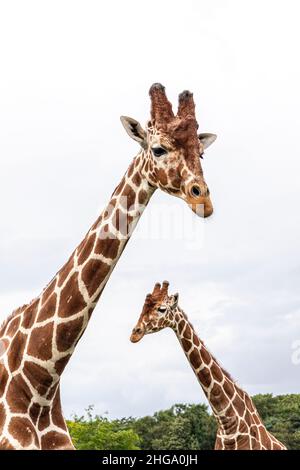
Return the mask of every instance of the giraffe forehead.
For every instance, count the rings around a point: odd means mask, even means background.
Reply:
[[[176,116],[170,122],[161,123],[158,125],[153,125],[151,121],[147,126],[147,131],[150,136],[159,136],[171,139],[175,142],[180,142],[182,143],[193,138],[194,140],[197,135],[199,126],[197,121],[195,117],[188,115],[187,117],[183,118]]]
[[[150,147],[159,146],[165,147],[172,154],[168,160],[168,166],[177,167],[179,162],[184,164],[191,170],[197,174],[202,172],[199,156],[203,153],[203,147],[198,137],[197,128],[198,130],[198,125],[195,119],[191,119],[189,118],[184,121],[176,121],[177,118],[167,126],[152,130],[149,136],[149,141]],[[159,165],[163,166],[165,163],[165,158],[154,162]]]
[[[165,315],[162,316],[164,317],[158,316],[156,312],[158,308],[162,306],[162,305],[168,307],[170,306],[171,302],[169,298],[165,298],[161,300],[155,299],[152,298],[147,300],[144,305],[143,311],[141,316],[142,320],[147,322],[147,321],[151,320],[152,322],[156,322],[163,321],[166,319],[170,319],[171,316],[169,311],[167,311]],[[152,317],[152,316],[155,312],[155,316]]]
[[[158,133],[149,134],[149,140],[151,147],[156,145],[160,145],[166,147],[167,149],[171,149],[175,147],[175,143],[171,137],[171,136],[165,133],[161,132],[156,132]]]
[[[145,304],[144,305],[142,314],[143,318],[148,317],[152,314],[151,313],[155,311],[157,307],[157,302],[153,301],[146,300]]]
[[[151,316],[151,314],[155,312],[159,306],[163,303],[165,299],[160,295],[159,294],[155,296],[151,295],[147,296],[144,305],[143,309],[142,314],[143,319],[147,319],[147,317]]]

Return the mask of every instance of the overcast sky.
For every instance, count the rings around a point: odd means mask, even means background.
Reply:
[[[300,265],[299,110],[300,106],[299,23],[300,6],[298,0],[255,0],[115,1],[43,1],[0,2],[0,195],[1,207],[0,232],[0,320],[39,293],[65,261],[97,216],[138,150],[137,144],[129,139],[118,120],[121,113],[145,122],[150,114],[148,90],[153,82],[162,81],[175,107],[179,91],[190,89],[194,94],[200,131],[218,133],[218,140],[206,153],[203,167],[215,209],[213,217],[205,221],[197,218],[183,202],[157,191],[115,270],[94,313],[89,326],[65,372],[62,382],[63,409],[68,417],[94,403],[97,413],[109,412],[109,416],[143,415],[179,402],[204,402],[204,397],[173,333],[169,330],[147,337],[139,344],[130,344],[129,336],[141,310],[145,295],[157,280],[169,279],[171,292],[179,291],[181,305],[209,348],[231,374],[250,393],[300,393],[300,366],[292,363],[293,344],[300,339]]]

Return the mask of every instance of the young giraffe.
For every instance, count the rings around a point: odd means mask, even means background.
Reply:
[[[145,131],[133,118],[121,117],[122,122],[128,134],[141,145],[141,149],[129,167],[122,180],[115,190],[108,205],[66,263],[40,295],[30,303],[16,310],[0,329],[0,449],[73,449],[72,443],[62,414],[60,396],[60,377],[86,327],[94,308],[144,209],[157,188],[184,199],[198,215],[208,217],[213,211],[208,189],[204,179],[199,157],[207,146],[213,142],[216,136],[212,134],[198,134],[193,97],[190,92],[184,92],[180,95],[177,116],[173,112],[162,85],[156,83],[150,88],[151,108],[151,118]]]
[[[210,353],[204,344],[199,338],[184,312],[178,305],[178,294],[168,296],[168,282],[164,281],[162,286],[157,282],[152,293],[147,295],[142,312],[137,324],[132,332],[131,341],[135,343],[141,340],[145,334],[153,333],[168,327],[173,329],[194,372],[211,406],[218,425],[217,436],[215,446],[215,450],[282,450],[287,448],[267,431],[249,395],[238,386]]]

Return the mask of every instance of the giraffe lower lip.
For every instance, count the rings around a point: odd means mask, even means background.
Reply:
[[[206,208],[201,205],[191,205],[191,207],[194,213],[200,217],[205,218],[207,218],[211,216],[213,212],[213,208],[212,207]]]

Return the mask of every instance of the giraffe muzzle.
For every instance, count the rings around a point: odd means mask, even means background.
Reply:
[[[145,329],[139,326],[137,326],[132,330],[132,334],[131,335],[130,340],[132,343],[136,343],[140,341],[143,337],[145,333]]]
[[[194,180],[190,182],[187,186],[185,190],[186,197],[185,198],[187,202],[191,208],[193,212],[199,216],[205,218],[210,216],[213,212],[213,206],[210,197],[209,190],[205,182],[201,181],[199,182]]]
[[[199,184],[196,182],[191,182],[187,188],[186,201],[190,206],[194,213],[201,217],[206,218],[213,214],[213,206],[210,197],[208,188],[205,183],[203,184]]]
[[[210,199],[209,197],[207,198],[201,198],[196,202],[193,201],[189,202],[189,204],[194,213],[201,217],[206,218],[210,217],[212,215],[213,211],[213,207]]]

